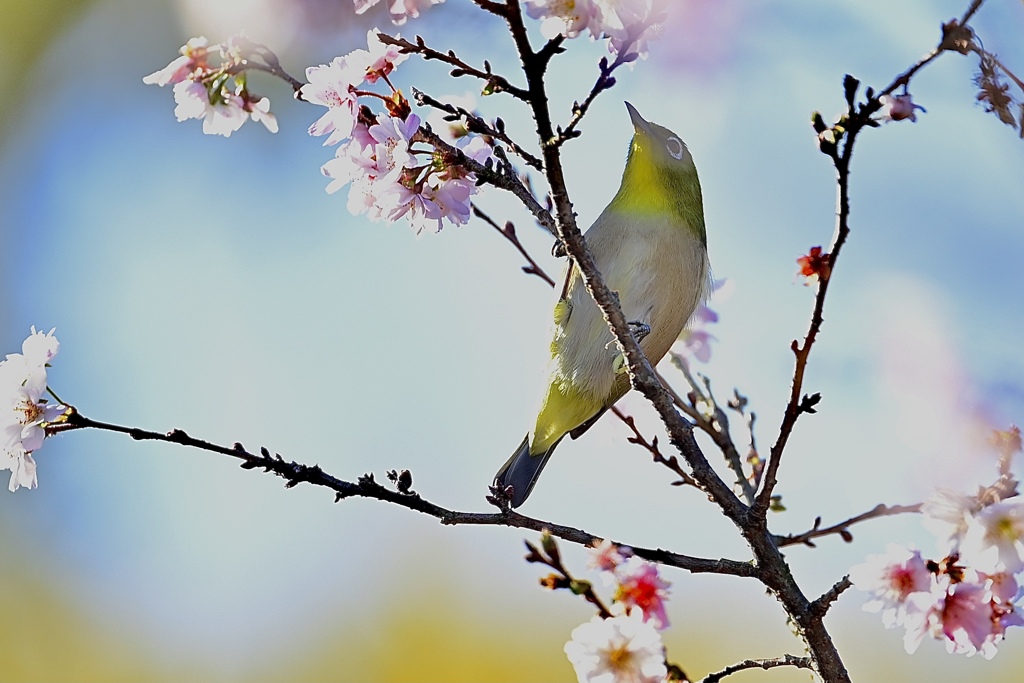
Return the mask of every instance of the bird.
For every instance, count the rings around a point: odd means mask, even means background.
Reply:
[[[711,280],[701,188],[694,161],[685,143],[669,129],[644,119],[629,102],[625,103],[634,129],[619,190],[583,236],[606,285],[616,293],[624,315],[635,338],[653,367],[667,352],[709,293]],[[494,477],[493,487],[504,494],[510,506],[517,509],[528,498],[553,451],[566,435],[577,438],[630,389],[624,360],[600,310],[585,287],[580,270],[570,259],[565,268],[564,283],[554,309],[547,381],[534,426]]]

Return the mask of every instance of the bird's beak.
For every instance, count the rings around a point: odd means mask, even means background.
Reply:
[[[638,133],[642,132],[647,135],[651,135],[652,131],[650,125],[629,102],[625,102],[626,106],[635,129]]]

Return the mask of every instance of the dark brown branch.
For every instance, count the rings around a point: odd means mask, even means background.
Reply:
[[[783,452],[796,421],[803,412],[803,385],[809,354],[824,321],[823,311],[827,293],[839,255],[850,233],[849,218],[850,211],[849,188],[850,163],[856,139],[860,131],[875,124],[870,117],[881,108],[879,97],[907,85],[913,76],[942,53],[951,50],[960,51],[967,22],[982,4],[983,0],[974,0],[959,22],[953,21],[943,25],[943,35],[937,47],[900,75],[876,96],[871,96],[866,104],[855,107],[851,97],[847,114],[844,118],[843,145],[832,150],[829,154],[833,161],[837,175],[837,202],[835,235],[829,254],[828,273],[819,278],[810,324],[802,344],[795,340],[790,345],[796,359],[790,397],[776,441],[772,447],[760,490],[754,507],[756,514],[765,515],[770,507]]]
[[[571,590],[574,594],[582,596],[596,608],[601,618],[608,618],[613,615],[593,589],[591,582],[574,578],[565,567],[561,560],[559,549],[551,535],[544,531],[541,538],[541,549],[528,542],[524,542],[529,552],[525,558],[527,562],[544,564],[559,573],[556,575],[550,575],[540,580],[541,585],[552,590],[564,588]]]
[[[921,511],[921,504],[887,506],[881,503],[870,511],[854,516],[828,527],[821,527],[821,517],[816,519],[811,529],[802,533],[783,536],[775,536],[776,544],[780,547],[800,544],[815,548],[814,539],[838,533],[847,542],[852,541],[852,535],[849,530],[851,525],[868,520],[888,516],[910,513],[917,513]]]
[[[414,88],[412,92],[418,104],[422,106],[429,106],[461,119],[469,132],[485,135],[499,140],[504,143],[530,166],[538,170],[542,170],[542,163],[539,158],[528,152],[508,136],[504,129],[504,124],[499,117],[493,127],[482,118],[463,108],[440,101]]]
[[[749,659],[727,667],[721,671],[706,675],[699,683],[716,683],[726,677],[743,670],[754,668],[769,669],[784,666],[791,666],[799,668],[813,669],[812,660],[807,657],[799,657],[789,654],[775,659],[765,659],[757,660]]]
[[[616,406],[612,406],[611,411],[630,428],[634,436],[626,438],[629,442],[645,448],[652,456],[654,462],[665,466],[680,477],[679,481],[673,482],[673,485],[689,485],[697,487],[696,481],[683,469],[675,455],[665,458],[658,447],[657,437],[655,437],[649,443],[636,426],[634,418],[624,413]]]
[[[529,95],[527,91],[510,83],[506,78],[492,72],[489,62],[485,62],[483,70],[478,69],[459,59],[454,51],[442,52],[428,47],[420,36],[416,37],[415,43],[383,33],[377,33],[378,38],[382,43],[397,46],[402,54],[419,54],[423,59],[441,61],[454,67],[449,74],[454,77],[470,76],[483,80],[485,84],[484,92],[488,94],[492,93],[505,92],[520,100],[527,100]]]
[[[742,458],[731,436],[728,417],[717,402],[710,388],[710,380],[705,376],[701,376],[703,383],[698,383],[691,372],[685,358],[672,352],[670,357],[673,364],[684,376],[691,388],[693,398],[707,403],[712,409],[712,416],[708,416],[698,409],[694,400],[687,403],[675,392],[669,389],[676,404],[695,420],[696,426],[710,436],[714,443],[722,452],[727,464],[736,477],[736,485],[748,503],[753,503],[755,495],[754,487],[743,468]],[[663,384],[668,385],[662,377]]]
[[[528,262],[528,266],[522,266],[522,271],[528,274],[536,275],[548,283],[550,287],[555,287],[555,282],[536,262],[526,250],[516,235],[514,224],[509,221],[505,223],[504,227],[498,225],[490,216],[485,213],[473,202],[471,208],[475,216],[476,216],[494,228],[513,245]]]
[[[435,517],[444,525],[480,525],[516,527],[542,532],[546,530],[552,535],[567,541],[588,547],[603,539],[582,530],[533,518],[506,509],[498,513],[477,513],[454,511],[428,501],[410,489],[412,475],[402,474],[410,481],[399,490],[388,488],[376,482],[372,474],[363,475],[355,483],[339,479],[325,472],[318,466],[288,461],[264,448],[257,454],[248,451],[239,443],[228,447],[195,438],[178,429],[163,433],[95,421],[72,410],[61,430],[89,428],[126,434],[137,440],[153,440],[176,444],[232,457],[241,460],[244,469],[261,469],[286,479],[286,489],[304,483],[327,488],[335,493],[335,502],[354,497],[371,498],[391,503]],[[710,559],[687,556],[661,549],[644,548],[616,542],[631,547],[634,554],[650,561],[687,570],[696,573],[716,573],[750,577],[757,573],[752,563],[726,559]]]
[[[811,603],[811,612],[823,618],[830,607],[840,596],[844,592],[853,585],[848,576],[845,576],[824,594]]]

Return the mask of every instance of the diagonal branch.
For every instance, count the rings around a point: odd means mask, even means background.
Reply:
[[[845,141],[841,151],[833,151],[829,155],[833,160],[837,175],[837,193],[836,226],[828,262],[828,274],[819,278],[810,324],[802,344],[794,340],[790,346],[796,358],[790,397],[776,441],[770,451],[770,456],[754,508],[754,513],[763,517],[769,509],[783,452],[796,421],[803,412],[808,412],[802,399],[803,385],[809,354],[824,321],[823,311],[828,289],[838,258],[850,232],[849,220],[850,210],[849,185],[850,165],[855,142],[859,133],[863,128],[877,124],[870,117],[881,108],[879,96],[891,93],[901,86],[906,86],[915,74],[946,51],[961,51],[965,33],[971,35],[966,24],[985,0],[973,0],[959,22],[954,19],[942,26],[942,37],[935,48],[895,79],[876,96],[869,92],[869,101],[855,109],[851,95],[845,123],[844,137]]]
[[[463,108],[450,104],[442,102],[414,88],[412,88],[413,94],[418,104],[422,106],[429,106],[464,120],[466,128],[469,132],[481,134],[497,139],[504,143],[530,166],[538,170],[542,170],[542,162],[534,155],[524,149],[507,135],[504,128],[504,124],[501,118],[497,119],[494,126],[490,125],[482,118]]]
[[[504,227],[500,226],[487,214],[480,209],[475,203],[471,203],[471,209],[476,216],[494,228],[513,245],[528,262],[528,266],[522,266],[523,272],[538,276],[551,286],[555,287],[555,282],[534,260],[519,240],[513,222],[507,221]]]
[[[882,517],[910,513],[917,513],[921,511],[921,504],[887,506],[881,503],[871,510],[849,518],[831,526],[822,528],[820,516],[816,519],[811,529],[802,533],[783,536],[775,536],[776,544],[780,547],[801,544],[810,547],[815,547],[813,539],[838,533],[846,542],[852,541],[852,535],[849,531],[849,527],[859,522]]]
[[[458,58],[454,51],[441,52],[426,45],[422,37],[417,36],[415,43],[399,37],[394,37],[384,33],[377,33],[378,40],[386,44],[398,47],[402,54],[419,54],[423,59],[440,61],[455,67],[449,72],[452,77],[471,76],[477,78],[485,82],[484,92],[487,94],[505,92],[520,100],[527,100],[529,96],[527,91],[511,83],[504,77],[492,72],[489,62],[485,61],[483,70],[474,67]]]

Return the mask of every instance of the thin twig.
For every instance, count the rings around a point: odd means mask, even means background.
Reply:
[[[672,455],[666,458],[662,455],[658,446],[658,440],[655,436],[649,443],[636,426],[634,418],[624,413],[616,406],[612,406],[611,411],[633,431],[634,436],[626,438],[629,442],[645,448],[652,456],[654,462],[665,466],[680,477],[679,481],[673,482],[673,485],[688,485],[697,487],[696,481],[683,469],[676,456]]]
[[[591,582],[574,578],[565,567],[561,560],[560,552],[553,538],[546,532],[542,532],[540,549],[528,541],[524,543],[528,549],[527,562],[544,564],[559,573],[556,575],[550,575],[540,580],[541,585],[553,590],[562,588],[571,590],[575,594],[582,596],[596,608],[601,618],[608,618],[613,615],[594,590]]]
[[[753,485],[743,469],[742,458],[730,434],[728,418],[717,402],[710,390],[710,382],[705,376],[703,388],[693,376],[685,359],[677,353],[670,353],[671,362],[684,376],[692,391],[693,399],[689,404],[662,379],[663,384],[668,387],[676,405],[694,419],[697,427],[707,434],[721,451],[726,462],[736,477],[736,486],[743,492],[744,498],[748,503],[753,503],[755,494]],[[713,413],[710,417],[696,407],[697,402],[703,402],[711,407]]]
[[[471,203],[471,208],[475,216],[476,216],[494,228],[513,245],[528,262],[528,266],[522,266],[522,271],[528,274],[536,275],[548,283],[551,287],[555,287],[555,282],[537,263],[531,256],[519,240],[514,228],[514,224],[509,221],[506,222],[504,227],[500,226],[488,215],[479,208],[475,203]]]
[[[489,62],[485,61],[483,70],[474,67],[458,58],[454,51],[441,52],[427,46],[421,36],[417,36],[415,44],[403,38],[394,37],[384,33],[377,33],[378,38],[381,42],[398,47],[402,54],[419,54],[423,59],[441,61],[454,67],[449,74],[454,77],[470,76],[483,80],[486,84],[484,91],[488,94],[492,93],[505,92],[520,100],[528,100],[529,92],[512,84],[504,77],[492,72]]]
[[[769,669],[784,666],[791,666],[799,668],[814,669],[811,659],[807,657],[799,657],[790,654],[786,654],[781,657],[773,659],[762,659],[758,660],[750,659],[734,664],[718,672],[706,675],[699,683],[716,683],[726,677],[743,670],[754,668]]]
[[[811,529],[801,533],[782,536],[775,536],[776,544],[780,547],[800,544],[815,548],[814,539],[838,533],[847,542],[852,541],[852,534],[848,531],[851,525],[864,521],[889,516],[911,513],[920,513],[922,504],[887,506],[881,503],[870,511],[851,517],[836,524],[826,527],[821,527],[821,518],[817,517]]]
[[[828,275],[819,278],[810,324],[802,344],[795,340],[790,345],[796,359],[790,397],[777,438],[770,451],[770,455],[754,508],[756,514],[765,515],[770,507],[782,455],[797,419],[804,412],[803,385],[809,354],[824,321],[823,311],[827,293],[839,255],[850,233],[849,218],[850,211],[849,188],[850,163],[856,139],[860,131],[872,124],[871,116],[880,109],[879,96],[894,92],[898,86],[906,86],[914,75],[945,51],[956,49],[958,31],[965,31],[967,22],[982,4],[983,0],[972,0],[971,4],[958,23],[951,22],[943,26],[943,35],[937,47],[892,81],[890,85],[856,109],[850,101],[842,149],[833,151],[829,156],[833,159],[837,175],[837,200],[835,236],[829,253]]]
[[[848,589],[853,586],[849,576],[845,576],[824,594],[811,603],[811,611],[822,618],[827,612],[830,607],[840,596],[844,592]]]
[[[427,126],[423,126],[412,136],[412,142],[423,142],[433,147],[444,156],[446,161],[452,165],[460,165],[475,174],[479,180],[511,192],[528,208],[542,226],[554,235],[555,231],[555,222],[549,211],[544,208],[520,179],[507,159],[503,159],[500,145],[493,148],[499,160],[497,164],[484,165],[470,158],[459,149],[444,140]]]
[[[542,164],[541,160],[524,149],[506,134],[502,120],[497,118],[494,127],[487,123],[484,119],[461,107],[439,101],[413,87],[412,92],[418,104],[432,107],[462,119],[468,131],[488,136],[504,142],[513,152],[519,156],[530,166],[538,170],[542,170]]]

